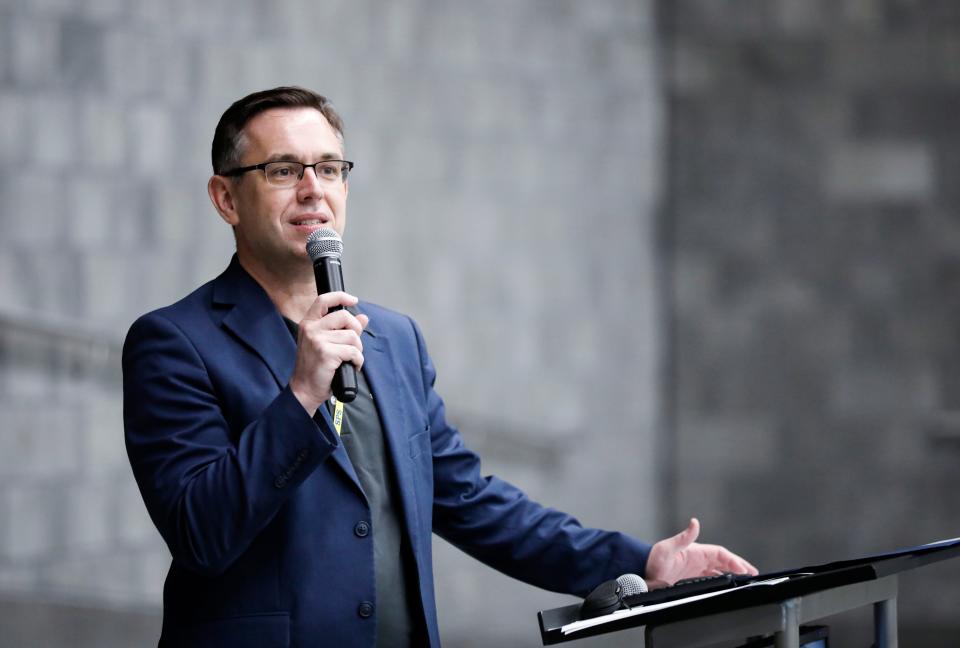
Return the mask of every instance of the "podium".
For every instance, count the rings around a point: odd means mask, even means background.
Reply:
[[[579,604],[539,611],[538,616],[543,645],[551,645],[614,632],[627,632],[637,637],[637,645],[649,648],[693,648],[719,645],[740,646],[749,637],[773,635],[775,648],[800,648],[800,625],[825,617],[868,605],[873,605],[875,648],[897,648],[897,617],[898,573],[960,555],[960,538],[865,557],[761,575],[750,579],[744,584],[698,600],[680,601],[669,607],[650,606],[651,612],[642,607],[618,611],[591,621],[582,628],[575,624],[579,619]]]

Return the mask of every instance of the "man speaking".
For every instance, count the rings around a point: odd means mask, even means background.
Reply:
[[[434,532],[489,566],[538,587],[584,596],[596,584],[631,571],[662,582],[721,571],[757,573],[748,562],[719,546],[697,544],[698,524],[651,546],[621,533],[584,528],[571,516],[532,501],[513,485],[480,473],[480,461],[445,419],[443,402],[434,389],[435,372],[419,329],[410,318],[337,291],[319,294],[306,243],[312,232],[326,227],[343,236],[351,163],[344,158],[343,122],[325,98],[302,88],[284,87],[250,94],[226,109],[214,133],[209,197],[221,218],[233,228],[237,250],[224,273],[174,304],[140,317],[129,330],[123,353],[124,414],[127,451],[143,499],[173,558],[165,584],[162,647],[439,646],[430,537]],[[345,362],[356,369],[356,398],[332,399],[333,376]]]

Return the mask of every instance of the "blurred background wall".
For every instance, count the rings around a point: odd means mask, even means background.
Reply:
[[[250,91],[293,82],[329,95],[346,119],[347,156],[355,161],[344,256],[350,290],[415,316],[426,333],[451,418],[493,471],[589,524],[622,529],[652,540],[674,532],[699,514],[707,541],[728,544],[768,570],[955,536],[958,429],[951,414],[960,404],[955,318],[960,310],[960,231],[955,220],[960,143],[951,119],[960,111],[960,9],[938,0],[636,0],[257,2],[152,3],[111,0],[0,0],[0,614],[0,645],[140,646],[156,641],[162,580],[170,558],[143,509],[123,450],[118,360],[124,332],[139,313],[169,303],[218,273],[228,262],[233,240],[204,195],[212,130],[226,105]],[[446,645],[539,646],[535,612],[573,600],[511,581],[439,541],[435,542],[441,629]],[[900,633],[905,645],[950,645],[958,568],[941,565],[904,578]],[[869,618],[847,615],[830,621],[840,636],[865,647]]]
[[[956,180],[960,171],[960,3],[914,0],[699,2],[659,2],[668,59],[665,78],[670,126],[665,247],[670,324],[669,432],[675,467],[670,509],[677,515],[699,510],[706,530],[720,529],[725,539],[767,569],[784,568],[959,536],[960,454],[958,344],[960,269],[960,200]],[[907,574],[902,586],[900,623],[903,645],[944,646],[956,644],[959,563],[954,561]],[[854,646],[867,646],[870,615],[832,620]]]

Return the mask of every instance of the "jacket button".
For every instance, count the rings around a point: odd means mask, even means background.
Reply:
[[[362,538],[367,536],[370,531],[370,527],[368,523],[364,521],[359,521],[355,526],[354,531],[355,535]]]
[[[288,480],[285,476],[281,475],[276,478],[274,482],[274,486],[278,489],[282,489],[286,485]]]
[[[358,615],[362,618],[368,618],[372,616],[374,609],[374,604],[368,601],[362,601],[358,608]]]

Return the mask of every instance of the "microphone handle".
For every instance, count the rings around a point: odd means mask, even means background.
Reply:
[[[323,256],[316,259],[313,264],[318,294],[322,294],[344,290],[341,264],[339,258]],[[334,395],[338,401],[348,403],[353,401],[358,393],[358,384],[356,370],[352,363],[344,362],[336,369],[331,386]],[[329,312],[341,310],[342,306],[332,307]]]

